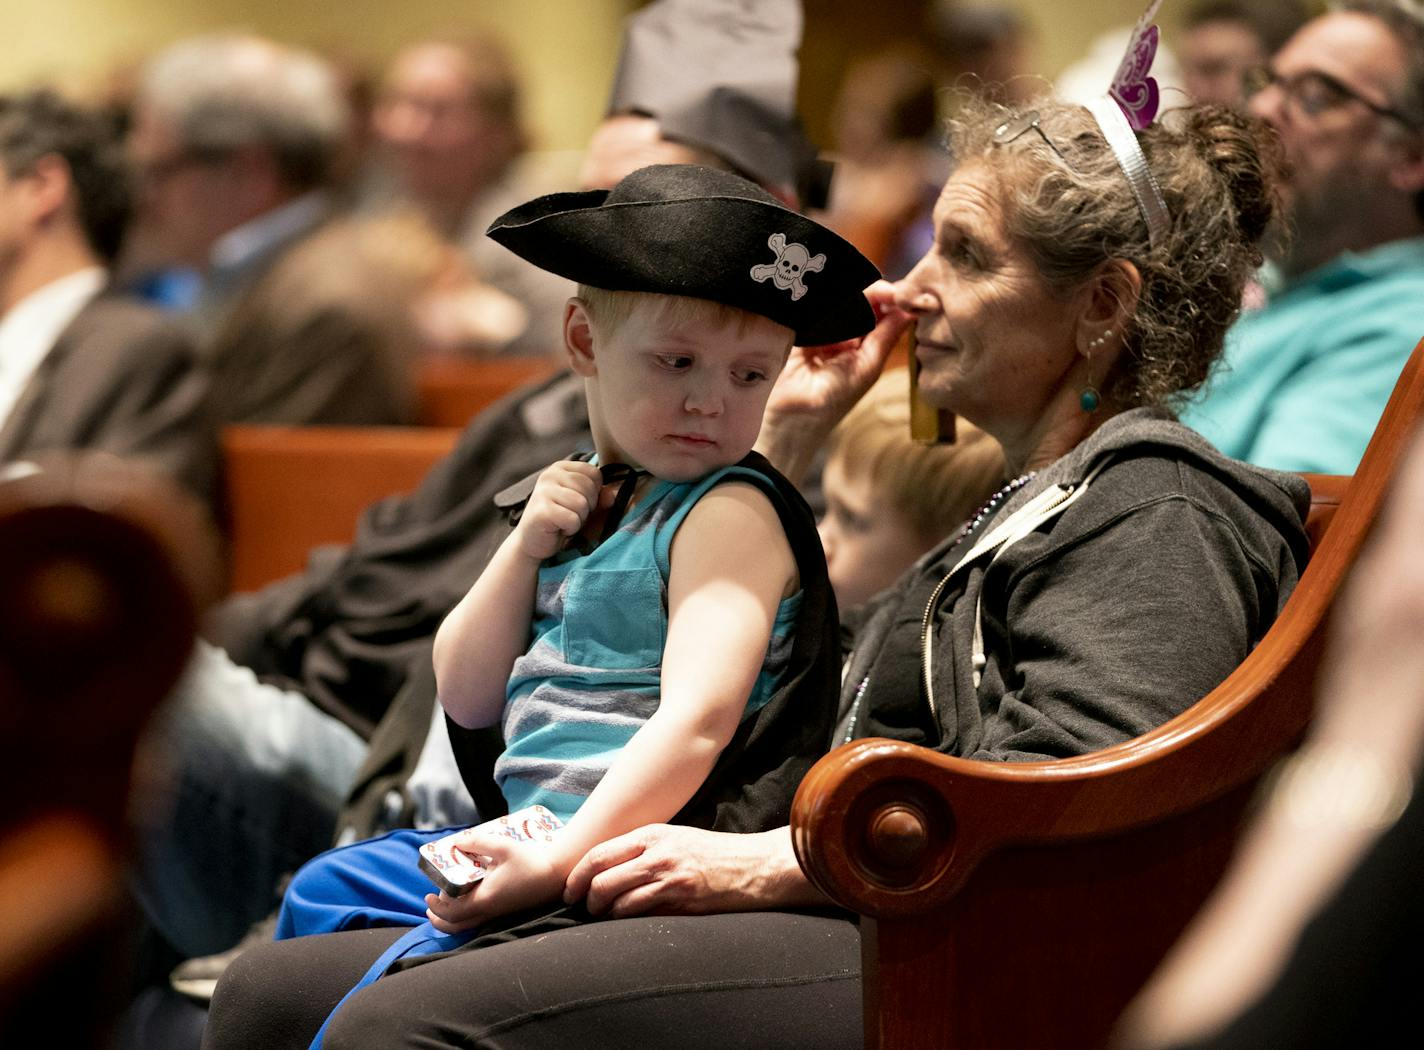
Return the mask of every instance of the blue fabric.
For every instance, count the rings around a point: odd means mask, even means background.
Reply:
[[[343,1004],[360,990],[380,978],[395,961],[406,957],[433,954],[454,949],[470,940],[475,931],[470,931],[448,935],[441,934],[426,921],[409,931],[390,946],[346,994],[327,1016],[309,1046],[309,1050],[319,1050],[323,1046],[325,1033],[333,1017]]]
[[[368,840],[328,850],[302,866],[289,884],[280,909],[275,939],[381,926],[415,926],[426,922],[425,894],[436,891],[429,878],[418,866],[419,846],[460,829],[446,828],[432,831],[400,830]]]
[[[1353,474],[1407,358],[1424,333],[1424,237],[1393,242],[1363,253],[1348,253],[1276,290],[1263,308],[1243,315],[1228,333],[1225,352],[1198,398],[1182,412],[1181,421],[1200,432],[1230,457],[1277,469],[1343,474]]]
[[[187,267],[173,267],[144,275],[133,283],[131,290],[137,297],[160,308],[181,312],[189,310],[195,305],[199,297],[203,282],[202,276],[197,270]]]

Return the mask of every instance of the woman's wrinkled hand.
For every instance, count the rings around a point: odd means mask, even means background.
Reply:
[[[595,846],[574,866],[565,885],[564,899],[571,903],[584,898],[591,914],[624,917],[646,914],[697,914],[753,910],[816,903],[823,900],[805,880],[791,850],[788,828],[757,834],[733,834],[672,825],[649,825]]]
[[[862,338],[816,347],[794,347],[768,399],[757,449],[794,482],[800,482],[816,449],[820,448],[833,428],[864,394],[881,372],[884,363],[911,323],[911,316],[894,305],[894,286],[883,279],[865,291],[878,320],[874,329]]]
[[[910,324],[911,316],[894,305],[894,285],[882,279],[865,291],[877,319],[876,327],[863,337],[818,347],[794,347],[769,399],[766,412],[768,418],[785,419],[809,415],[830,419],[832,426],[854,405],[879,375],[887,358]]]

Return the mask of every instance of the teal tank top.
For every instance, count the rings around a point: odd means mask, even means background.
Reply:
[[[667,593],[671,545],[677,529],[699,499],[723,480],[749,480],[775,500],[779,498],[766,477],[754,471],[733,465],[688,484],[657,480],[609,538],[585,556],[568,550],[546,561],[539,571],[531,645],[512,667],[503,719],[506,747],[493,772],[511,810],[541,803],[567,822],[596,786],[624,746],[659,706],[661,659],[668,628]],[[744,714],[755,712],[770,699],[791,658],[792,630],[801,599],[800,591],[780,603],[767,653]]]

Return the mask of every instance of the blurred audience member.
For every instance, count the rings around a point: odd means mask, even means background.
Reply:
[[[213,376],[214,401],[220,422],[381,424],[407,421],[413,412],[399,368],[377,333],[363,327],[371,313],[367,303],[324,303],[284,340],[250,330],[243,302],[250,297],[274,301],[292,293],[274,267],[283,256],[331,217],[330,180],[347,144],[349,113],[340,82],[331,67],[314,55],[251,36],[223,35],[184,39],[157,55],[145,68],[135,100],[129,142],[140,188],[130,267],[191,267],[203,280],[192,316]]]
[[[1348,583],[1332,625],[1315,727],[1303,748],[1280,771],[1224,880],[1125,1018],[1120,1044],[1140,1049],[1170,1047],[1180,1050],[1247,1050],[1270,1047],[1316,1050],[1415,1045],[1416,1029],[1413,968],[1424,923],[1418,880],[1424,860],[1424,794],[1417,785],[1424,768],[1424,648],[1418,643],[1424,619],[1424,549],[1419,526],[1424,519],[1424,440],[1415,438],[1375,534]]]
[[[1294,0],[1200,0],[1185,13],[1177,48],[1185,91],[1195,101],[1238,107],[1246,102],[1246,75],[1264,64],[1307,19],[1305,3]]]
[[[889,278],[901,278],[924,252],[933,236],[929,216],[949,168],[941,139],[933,61],[923,52],[896,49],[875,54],[853,63],[842,82],[833,113],[837,169],[827,221],[870,257]]]
[[[492,218],[543,190],[517,163],[529,143],[521,116],[519,76],[503,46],[490,37],[474,37],[460,40],[428,40],[405,48],[396,56],[384,78],[373,109],[376,165],[365,203],[376,210],[394,201],[416,206],[442,235],[454,241],[469,257],[479,278],[518,303],[523,313],[517,330],[485,351],[550,355],[562,342],[558,321],[563,301],[574,292],[570,283],[537,269],[483,235]],[[501,330],[509,326],[497,320],[481,326]],[[507,321],[507,303],[501,316]]]
[[[147,460],[207,500],[213,498],[216,452],[206,404],[207,387],[188,336],[154,309],[106,292],[110,264],[129,214],[130,198],[119,138],[110,121],[65,102],[50,92],[0,98],[0,465],[57,450],[94,449]]]
[[[846,71],[834,105],[833,119],[838,167],[827,221],[874,260],[888,278],[899,279],[924,253],[932,240],[931,210],[950,169],[943,147],[940,119],[965,95],[986,95],[1008,101],[1021,100],[1042,89],[1045,82],[1030,75],[1030,33],[1020,13],[1005,5],[963,5],[942,0],[929,6],[922,46],[897,46],[859,59]]]
[[[614,167],[588,162],[583,171],[585,186],[610,187],[629,171],[649,163],[707,163],[734,171],[760,185],[796,210],[823,210],[829,194],[830,166],[820,161],[797,116],[794,71],[803,29],[800,3],[768,2],[753,6],[721,0],[658,0],[629,17],[605,119],[590,147],[618,159]]]
[[[857,607],[896,581],[919,557],[951,535],[1003,484],[1005,467],[998,442],[965,420],[958,419],[953,444],[925,445],[911,438],[907,371],[900,369],[884,374],[832,433],[822,484],[827,508],[819,526],[831,582],[842,611]]]
[[[1031,52],[1032,39],[1029,26],[1015,7],[1005,4],[967,4],[951,0],[935,0],[928,12],[928,39],[941,63],[940,83],[970,88],[975,91],[1008,102],[1021,101],[1042,91],[1043,81],[1032,75],[1035,65]]]
[[[1424,101],[1424,14],[1391,0],[1358,0],[1341,4],[1304,25],[1257,75],[1250,109],[1277,129],[1289,169],[1283,194],[1293,229],[1263,276],[1265,304],[1244,314],[1229,334],[1225,352],[1199,398],[1181,416],[1231,456],[1279,469],[1352,474],[1408,355],[1424,333]]]

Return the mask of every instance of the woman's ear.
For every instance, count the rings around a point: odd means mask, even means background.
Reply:
[[[578,297],[572,297],[565,304],[563,327],[565,350],[570,368],[579,375],[589,377],[596,375],[597,370],[594,358],[594,345],[595,341],[592,324],[586,303]]]
[[[1130,320],[1135,312],[1142,285],[1141,274],[1132,262],[1122,259],[1110,259],[1099,265],[1083,287],[1081,307],[1078,318],[1076,343],[1080,354],[1092,356],[1090,347],[1120,349]]]

